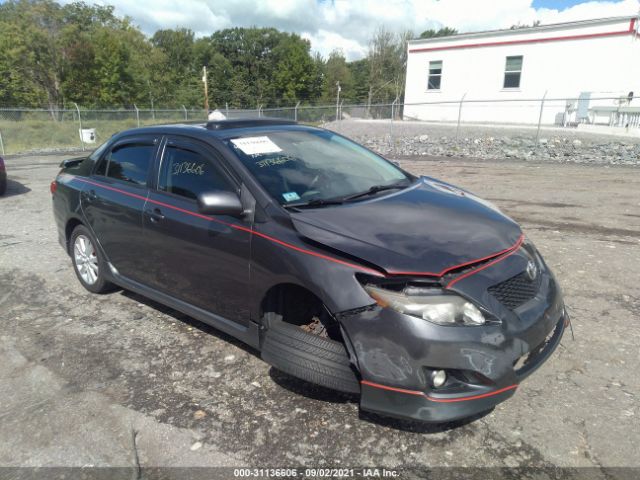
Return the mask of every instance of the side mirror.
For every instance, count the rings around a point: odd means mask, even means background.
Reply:
[[[211,215],[226,215],[239,217],[243,215],[244,209],[239,197],[234,192],[220,191],[212,191],[199,194],[197,199],[199,211],[201,213]]]

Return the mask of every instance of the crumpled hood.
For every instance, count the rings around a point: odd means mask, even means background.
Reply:
[[[430,178],[422,177],[409,188],[368,200],[327,208],[310,209],[291,214],[294,226],[300,234],[314,241],[375,265],[389,273],[418,273],[439,275],[449,268],[495,254],[513,246],[521,235],[521,230],[515,222],[500,212],[492,205],[463,190]]]

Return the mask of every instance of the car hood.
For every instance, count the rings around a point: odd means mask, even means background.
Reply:
[[[294,226],[300,234],[317,243],[374,265],[391,274],[422,274],[441,275],[450,268],[499,253],[513,246],[522,234],[518,225],[491,204],[463,190],[431,178],[423,177],[406,189],[367,200],[332,207],[311,209],[290,213]]]

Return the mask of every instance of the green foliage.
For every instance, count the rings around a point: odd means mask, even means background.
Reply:
[[[367,104],[379,102],[390,103],[396,100],[401,100],[403,95],[406,71],[407,51],[407,42],[412,36],[410,30],[400,34],[394,34],[381,26],[370,41],[368,58],[369,76],[369,87],[367,95]]]
[[[453,35],[457,34],[458,32],[457,30],[449,27],[443,27],[438,30],[432,29],[427,30],[421,33],[419,38],[423,39],[441,37]]]
[[[81,2],[59,4],[52,0],[9,0],[0,5],[0,107],[40,107],[45,105],[52,111],[76,102],[86,108],[138,106],[142,108],[184,105],[202,107],[204,103],[202,68],[207,66],[209,102],[210,108],[273,106],[335,102],[337,81],[341,86],[341,98],[348,102],[391,101],[403,93],[408,34],[396,35],[381,29],[372,39],[368,58],[348,63],[340,51],[332,52],[327,59],[312,53],[310,43],[296,34],[279,31],[273,28],[233,28],[217,31],[208,37],[197,39],[190,29],[160,30],[148,38],[126,18],[116,17],[112,6],[91,5]]]
[[[341,89],[340,96],[346,101],[355,101],[353,76],[352,72],[341,51],[335,49],[329,56],[324,65],[324,72],[322,90],[321,103],[329,104],[335,102],[337,91],[337,82],[339,82]]]
[[[541,22],[540,20],[535,20],[531,25],[527,24],[522,24],[518,22],[518,23],[511,26],[510,29],[513,30],[519,29],[530,28],[540,26]]]

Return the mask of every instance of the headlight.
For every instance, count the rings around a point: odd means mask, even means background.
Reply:
[[[473,326],[484,325],[486,320],[483,314],[474,304],[455,294],[447,294],[438,289],[421,289],[417,295],[408,295],[403,292],[397,292],[371,285],[365,285],[365,290],[380,306],[391,308],[401,313],[411,315],[441,325],[468,325]]]

